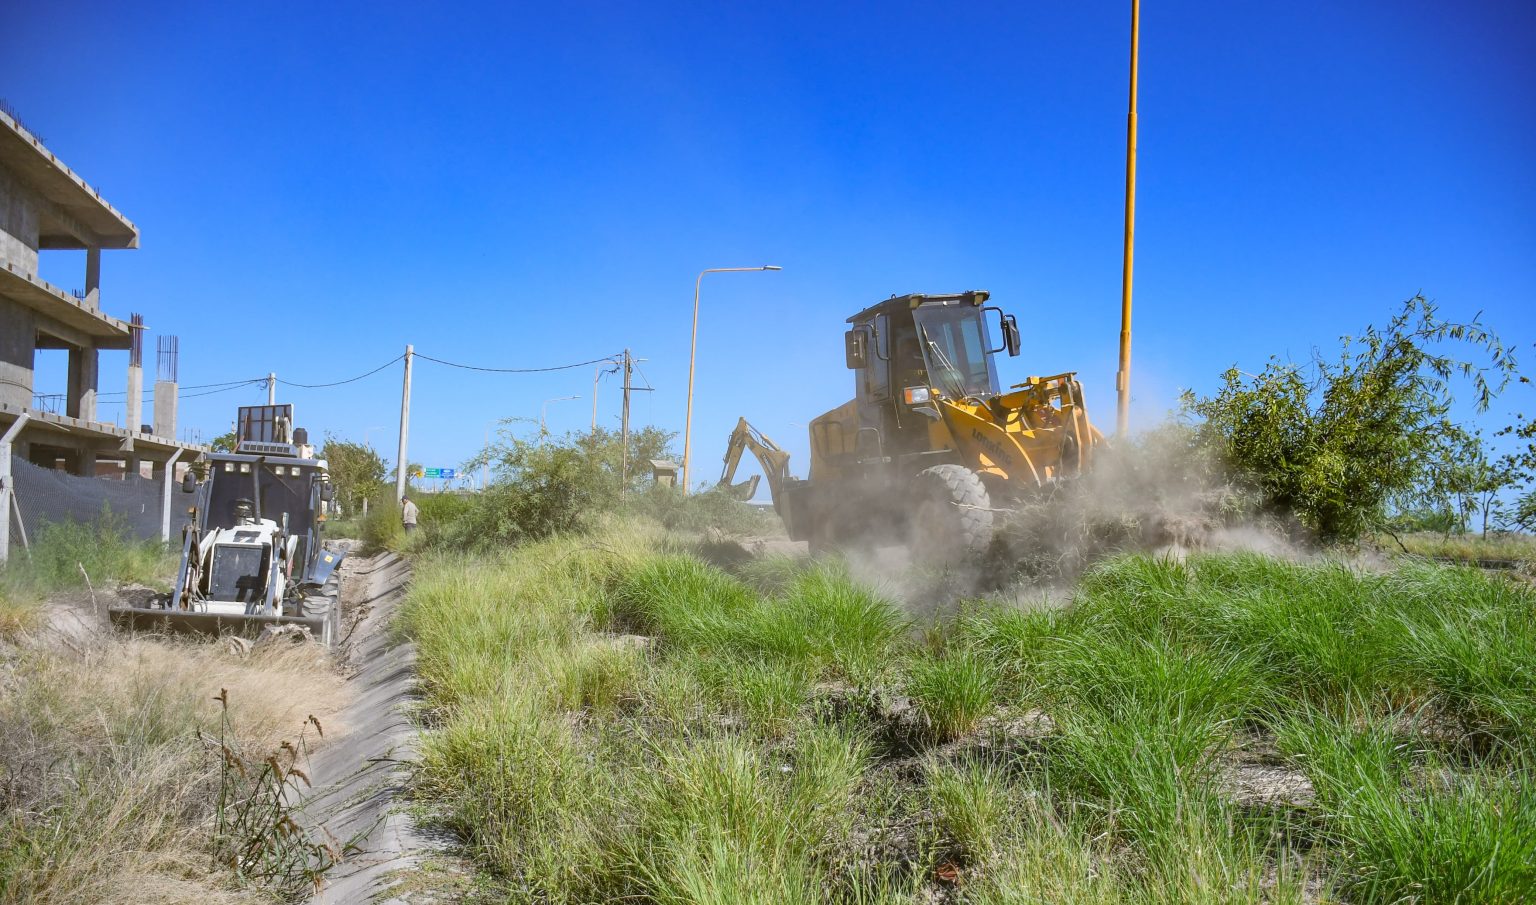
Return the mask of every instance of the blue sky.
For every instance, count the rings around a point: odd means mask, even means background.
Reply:
[[[1123,184],[1128,4],[782,5],[774,9],[658,4],[57,4],[12,9],[0,37],[0,92],[51,148],[142,228],[142,249],[105,254],[102,303],[111,313],[143,312],[153,332],[180,335],[184,385],[264,375],[312,384],[360,375],[404,350],[489,367],[542,367],[633,349],[656,392],[637,396],[635,418],[682,429],[693,279],[702,268],[777,263],[784,272],[714,275],[704,282],[694,431],[695,477],[713,479],[726,434],[741,414],[792,450],[803,475],[806,421],[852,396],[840,340],[845,316],[892,293],[988,288],[1025,326],[1025,355],[1002,363],[1004,379],[1077,369],[1098,422],[1113,425]],[[1530,359],[1536,316],[1536,8],[1528,3],[1376,3],[1204,4],[1150,0],[1143,8],[1135,345],[1135,419],[1144,426],[1173,405],[1180,387],[1208,390],[1228,364],[1256,370],[1270,353],[1302,357],[1375,320],[1421,289],[1453,317],[1482,316]],[[418,363],[410,459],[450,467],[473,455],[496,418],[537,418],[544,399],[581,395],[548,407],[552,429],[585,428],[591,417],[592,368],[537,375],[481,374]],[[393,458],[400,390],[397,367],[332,390],[280,389],[312,431],[368,440]],[[183,400],[182,423],[210,437],[263,392],[253,388]],[[65,288],[81,284],[83,255],[45,252],[42,275]],[[601,423],[617,425],[618,384],[605,377],[598,398]],[[102,391],[122,390],[125,354],[103,355]]]

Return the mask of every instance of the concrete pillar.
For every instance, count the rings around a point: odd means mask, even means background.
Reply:
[[[86,421],[95,421],[97,416],[96,410],[98,378],[97,372],[98,352],[93,348],[69,348],[66,415]]]
[[[176,437],[178,396],[178,385],[171,381],[157,381],[154,388],[153,401],[154,410],[153,431],[156,436],[172,439]]]
[[[142,396],[143,374],[142,367],[130,365],[127,372],[125,428],[132,434],[138,434],[143,424],[142,415]]]
[[[85,302],[89,308],[96,311],[100,310],[99,288],[100,270],[100,255],[101,249],[97,247],[88,247],[86,251],[85,291],[86,295]]]
[[[170,531],[173,490],[175,483],[176,463],[184,451],[178,448],[164,466],[162,497],[162,542],[170,543]]]
[[[33,311],[8,299],[0,298],[0,324],[4,325],[0,332],[0,403],[20,408],[30,408],[33,404],[34,367],[36,333],[36,317]]]

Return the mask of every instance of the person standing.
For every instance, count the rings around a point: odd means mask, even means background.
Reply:
[[[416,529],[418,521],[419,513],[418,507],[407,497],[401,497],[402,513],[402,519],[404,530],[407,534],[410,534]]]

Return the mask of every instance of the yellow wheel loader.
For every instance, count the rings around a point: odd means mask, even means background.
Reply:
[[[729,442],[720,486],[741,499],[751,498],[759,478],[732,485],[743,452],[751,451],[758,460],[791,539],[810,541],[813,550],[857,543],[905,543],[925,561],[950,561],[981,552],[991,543],[994,513],[1087,469],[1103,436],[1090,424],[1074,372],[1034,378],[1000,389],[995,358],[1000,352],[1017,357],[1022,341],[1015,317],[988,303],[989,292],[979,290],[956,294],[914,294],[890,298],[851,316],[845,338],[845,362],[855,377],[855,398],[809,423],[811,462],[807,480],[790,476],[787,453],[741,418]],[[988,322],[997,324],[998,344],[992,346]]]

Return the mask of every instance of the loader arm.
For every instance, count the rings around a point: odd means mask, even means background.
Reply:
[[[727,450],[724,457],[724,467],[718,487],[737,499],[743,500],[750,499],[755,492],[760,478],[756,475],[739,484],[731,484],[744,452],[750,450],[757,460],[768,483],[776,509],[780,503],[780,495],[787,477],[790,454],[784,450],[754,427],[742,417],[729,438]]]

